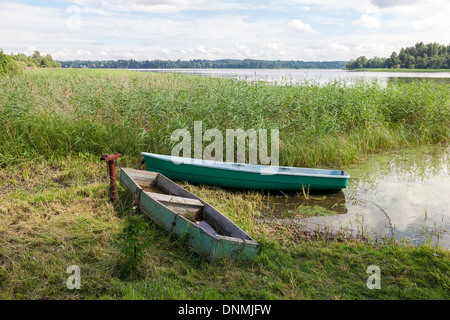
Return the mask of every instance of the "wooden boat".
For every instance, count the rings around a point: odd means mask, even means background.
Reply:
[[[255,256],[260,245],[230,220],[206,202],[183,188],[160,173],[124,168],[120,169],[120,183],[131,192],[138,207],[153,221],[168,230],[182,237],[187,236],[189,245],[196,251],[205,256],[207,260],[212,261],[222,258],[241,259],[249,259]]]
[[[193,183],[214,185],[224,187],[235,187],[247,189],[295,191],[308,190],[339,190],[347,187],[347,183],[350,175],[344,171],[338,170],[312,169],[308,168],[273,166],[255,165],[204,160],[189,158],[168,156],[142,152],[148,170],[158,172],[173,180],[182,180]]]

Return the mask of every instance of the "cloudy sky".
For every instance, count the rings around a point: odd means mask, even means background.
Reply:
[[[57,60],[89,59],[94,60],[121,59],[151,60],[156,59],[220,59],[225,58],[248,59],[271,59],[316,61],[347,60],[363,55],[369,57],[378,56],[387,57],[393,51],[399,51],[401,47],[411,46],[420,41],[450,44],[450,0],[288,0],[284,1],[192,0],[90,0],[73,0],[23,1],[0,0],[0,47],[6,52],[20,52],[30,54],[36,49],[43,53],[49,53]]]

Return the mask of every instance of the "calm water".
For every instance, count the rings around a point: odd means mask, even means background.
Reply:
[[[289,82],[293,83],[307,81],[314,81],[320,83],[324,83],[336,80],[340,80],[357,81],[361,80],[366,81],[372,81],[376,79],[385,82],[390,80],[401,79],[407,80],[418,79],[450,79],[450,72],[429,73],[411,72],[360,72],[335,69],[139,69],[139,71],[158,72],[168,72],[197,75],[219,77],[237,78],[242,80],[253,81],[261,81],[281,83]]]
[[[315,195],[308,201],[296,196],[279,197],[271,202],[271,212],[264,212],[264,217],[286,222],[300,222],[304,229],[312,230],[327,227],[337,230],[342,229],[356,234],[363,233],[373,238],[394,237],[399,241],[406,239],[410,243],[419,244],[429,241],[434,244],[450,248],[450,147],[424,147],[417,150],[398,150],[372,155],[362,163],[349,166],[345,169],[351,176],[347,188],[335,194]],[[302,216],[309,211],[316,216],[309,218],[291,218],[288,214]]]

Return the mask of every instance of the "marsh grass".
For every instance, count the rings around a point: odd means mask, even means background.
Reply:
[[[135,272],[123,280],[120,250],[112,244],[123,233],[126,216],[133,207],[129,192],[119,187],[119,201],[115,206],[109,202],[106,168],[99,160],[101,153],[122,152],[118,166],[139,168],[139,152],[148,151],[169,154],[171,149],[170,134],[175,128],[193,129],[193,120],[202,120],[207,128],[280,128],[281,164],[296,165],[341,165],[355,161],[372,150],[403,145],[448,142],[449,87],[434,83],[381,85],[377,83],[349,85],[340,82],[322,86],[313,83],[279,87],[258,83],[251,85],[241,81],[172,75],[103,70],[30,70],[12,78],[0,77],[0,299],[342,299],[449,299],[449,250],[428,246],[400,246],[394,243],[380,245],[330,237],[326,234],[310,235],[288,225],[261,223],[258,219],[265,205],[263,194],[255,192],[231,192],[219,188],[187,185],[188,189],[221,211],[257,241],[261,247],[255,259],[248,261],[222,260],[212,264],[187,247],[183,240],[172,236],[150,221],[141,229],[150,245],[142,248]],[[373,264],[380,265],[382,273],[382,290],[368,290],[366,268]],[[68,290],[66,268],[77,264],[81,269],[81,290]]]
[[[312,82],[277,86],[260,83],[250,84],[244,81],[183,75],[104,70],[30,70],[17,77],[0,77],[0,165],[5,165],[32,158],[45,158],[100,154],[117,151],[129,157],[137,158],[142,151],[169,154],[175,142],[169,139],[175,129],[187,128],[193,134],[194,121],[203,121],[203,130],[217,128],[224,133],[226,129],[280,129],[280,164],[300,166],[343,166],[363,158],[369,153],[381,148],[448,142],[450,117],[450,86],[444,83],[427,81],[409,83],[391,82],[387,84],[337,81],[322,85]]]

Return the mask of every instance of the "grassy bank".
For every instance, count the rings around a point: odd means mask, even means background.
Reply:
[[[450,283],[449,251],[441,248],[401,246],[395,244],[375,245],[349,239],[310,235],[283,224],[263,223],[258,220],[262,195],[257,192],[226,191],[216,188],[187,185],[188,189],[206,200],[230,218],[262,245],[255,260],[239,262],[224,260],[211,264],[186,247],[182,240],[171,237],[163,230],[145,220],[140,235],[147,243],[140,251],[139,260],[132,271],[121,249],[115,245],[134,205],[126,191],[119,188],[119,203],[115,206],[108,201],[108,184],[105,165],[99,161],[99,154],[120,151],[123,155],[118,165],[139,168],[141,150],[170,154],[171,146],[170,135],[173,130],[183,128],[193,129],[193,121],[203,120],[204,129],[251,128],[278,128],[280,132],[280,163],[310,166],[344,166],[379,148],[448,142],[450,121],[450,87],[432,82],[381,85],[377,83],[347,84],[339,81],[325,86],[307,83],[300,87],[291,85],[277,87],[260,84],[251,85],[233,80],[107,70],[32,70],[16,77],[0,78],[0,299],[383,299],[448,299]],[[81,290],[68,290],[66,268],[77,264],[81,270]],[[380,290],[369,290],[366,285],[369,265],[379,265],[382,281]]]
[[[125,221],[133,206],[126,191],[119,189],[119,203],[115,208],[108,200],[108,185],[104,165],[89,157],[56,161],[43,161],[0,169],[0,299],[248,299],[449,299],[449,251],[428,246],[413,247],[395,245],[374,245],[352,240],[331,240],[325,236],[309,237],[286,225],[274,223],[259,223],[257,219],[261,195],[254,192],[231,192],[218,189],[188,185],[188,189],[207,200],[234,221],[261,244],[260,252],[254,260],[240,262],[224,260],[211,264],[191,250],[179,239],[167,235],[166,231],[147,221],[141,235],[149,245],[141,250],[141,257],[133,270],[128,269],[120,250],[113,244],[122,232]],[[81,290],[69,290],[66,286],[67,277],[66,268],[75,264],[81,268]],[[369,290],[365,284],[369,276],[366,271],[370,265],[378,265],[381,270],[381,290]]]

